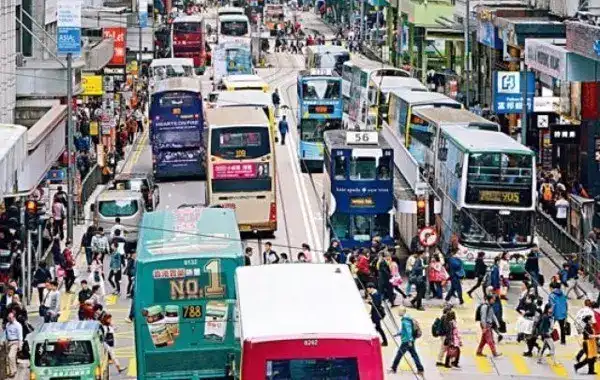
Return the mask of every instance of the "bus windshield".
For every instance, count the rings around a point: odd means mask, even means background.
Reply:
[[[220,33],[223,35],[228,36],[243,36],[248,34],[248,23],[244,21],[221,21]]]
[[[337,119],[301,119],[301,140],[308,142],[323,142],[323,133],[328,130],[341,129],[341,120]]]
[[[202,31],[201,25],[200,23],[190,22],[177,22],[173,24],[174,32],[177,33],[201,33]]]
[[[266,375],[269,380],[283,379],[311,379],[316,380],[337,379],[358,380],[359,376],[357,358],[324,358],[322,359],[305,359],[283,360],[267,361]]]
[[[268,155],[271,151],[269,136],[269,127],[246,127],[242,128],[236,127],[214,129],[212,132],[211,155],[226,159],[244,159],[259,158]]]
[[[192,107],[197,99],[196,97],[188,93],[182,92],[169,92],[160,96],[158,103],[161,108],[186,107]]]
[[[532,177],[533,167],[532,161],[533,157],[528,154],[506,153],[494,152],[472,153],[469,155],[467,184],[478,185],[528,185],[532,184]]]
[[[464,243],[476,245],[483,245],[493,247],[499,244],[504,248],[531,244],[533,239],[532,222],[533,214],[528,211],[510,211],[506,216],[497,210],[463,209],[461,215],[461,239]]]
[[[304,100],[323,100],[336,99],[336,100],[340,98],[341,84],[338,80],[328,80],[324,79],[322,80],[314,80],[304,81],[302,84],[302,96]]]
[[[194,68],[192,66],[172,65],[166,65],[164,66],[156,66],[152,68],[151,76],[158,80],[162,80],[173,77],[189,77],[193,76],[194,72]]]

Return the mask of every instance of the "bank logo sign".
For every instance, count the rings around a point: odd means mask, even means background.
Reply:
[[[520,72],[497,72],[498,78],[498,85],[499,83],[498,93],[507,94],[519,94],[521,90],[520,87]]]
[[[494,73],[493,82],[493,108],[495,113],[502,114],[520,114],[526,102],[527,112],[533,112],[533,99],[535,92],[535,75],[531,72],[526,73],[518,72],[498,71]],[[522,90],[523,79],[527,77],[527,95],[525,101],[523,98]]]

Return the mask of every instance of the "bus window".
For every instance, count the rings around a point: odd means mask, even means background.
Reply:
[[[248,32],[248,23],[245,21],[221,21],[220,33],[223,35],[228,36],[245,36]]]
[[[352,67],[344,64],[342,74],[342,78],[347,81],[350,82],[352,81]]]
[[[336,239],[349,239],[349,227],[350,217],[346,214],[335,213],[331,216],[330,220]]]
[[[113,200],[109,201],[100,201],[99,203],[98,210],[101,215],[105,217],[124,217],[131,216],[137,213],[138,209],[138,204],[136,200]]]
[[[350,180],[371,180],[375,179],[376,175],[376,158],[372,157],[352,157],[350,163]]]
[[[379,158],[379,164],[377,168],[377,179],[382,180],[390,180],[391,178],[392,166],[392,161],[391,157],[387,156]]]
[[[173,27],[175,33],[202,33],[202,27],[200,23],[193,22],[187,23],[189,22],[175,22]]]
[[[373,235],[383,237],[390,235],[390,215],[386,213],[387,214],[377,214],[373,216]]]
[[[36,367],[60,367],[79,366],[94,363],[94,352],[91,341],[85,340],[70,340],[66,341],[37,343],[34,353],[34,361]]]
[[[367,241],[371,239],[371,222],[369,216],[361,215],[352,215],[351,219],[353,235],[353,239],[357,241]]]
[[[245,128],[243,132],[239,132],[239,128],[234,127],[224,128],[215,129],[212,134],[211,149],[211,154],[224,159],[249,159],[262,157],[270,153],[269,132],[269,127],[255,127]]]
[[[301,122],[301,140],[308,142],[322,142],[324,132],[328,130],[337,129],[341,128],[340,120],[314,119],[303,119]]]
[[[430,149],[434,137],[431,126],[424,120],[414,115],[411,115],[410,122],[410,127],[409,132],[412,142],[417,141],[426,147]]]
[[[269,379],[320,379],[340,379],[359,380],[357,358],[325,358],[323,359],[305,359],[285,360],[267,361],[266,366],[266,373]]]
[[[340,95],[340,84],[338,81],[324,80],[310,80],[302,84],[302,95],[304,100],[314,100],[335,99],[339,99]]]
[[[343,156],[336,156],[334,160],[334,178],[337,180],[344,180],[346,177],[346,158]]]
[[[468,172],[468,182],[473,183],[478,183],[497,184],[501,183],[508,184],[530,184],[532,180],[532,156],[524,154],[497,153],[473,153],[469,155]]]

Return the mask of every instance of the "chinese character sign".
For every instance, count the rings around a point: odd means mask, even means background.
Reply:
[[[521,86],[524,82],[525,73],[521,72],[515,72],[499,71],[494,73],[493,82],[493,108],[495,113],[500,114],[518,114],[522,112],[524,100],[523,99]],[[527,113],[533,112],[533,100],[535,93],[535,75],[531,72],[527,72]]]
[[[109,60],[109,65],[117,65],[122,66],[126,65],[126,28],[122,27],[108,27],[103,29],[103,38],[105,39],[112,38],[114,42],[114,52],[112,57],[110,61]]]

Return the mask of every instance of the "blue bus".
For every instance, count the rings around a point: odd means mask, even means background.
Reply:
[[[174,77],[157,82],[151,96],[150,113],[150,138],[152,150],[154,176],[158,179],[199,177],[205,179],[205,159],[204,124],[201,85],[200,79],[192,77]]]
[[[382,238],[382,243],[390,245],[394,243],[394,157],[393,150],[383,137],[377,132],[361,132],[336,130],[324,132],[325,153],[324,158],[325,173],[324,180],[325,205],[331,237],[338,239],[344,248],[368,247],[375,236]]]
[[[328,130],[342,129],[342,110],[341,77],[319,74],[314,71],[304,71],[299,74],[297,82],[298,104],[297,124],[299,135],[299,146],[298,153],[302,171],[322,170],[323,164],[323,133]]]

